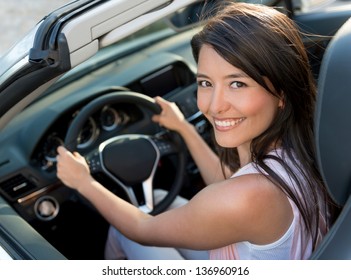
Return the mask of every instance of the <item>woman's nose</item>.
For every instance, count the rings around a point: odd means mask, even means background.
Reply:
[[[222,87],[214,87],[212,93],[210,105],[210,109],[211,113],[216,114],[220,113],[226,110],[228,110],[227,109],[229,105],[226,99],[225,93]]]

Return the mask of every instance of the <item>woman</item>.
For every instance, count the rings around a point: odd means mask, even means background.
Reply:
[[[92,202],[108,221],[124,236],[144,245],[184,248],[196,250],[209,250],[210,259],[307,259],[318,244],[328,228],[328,213],[331,203],[316,165],[313,131],[313,116],[316,90],[305,50],[297,29],[288,17],[272,8],[254,4],[236,3],[226,7],[207,23],[201,31],[193,37],[191,42],[195,59],[198,64],[197,80],[198,86],[198,107],[213,126],[216,142],[219,146],[219,158],[206,144],[197,133],[193,126],[187,122],[175,104],[166,101],[159,97],[155,99],[163,109],[161,114],[153,117],[154,121],[181,134],[184,139],[208,186],[187,203],[154,217],[141,212],[130,204],[116,197],[92,178],[85,160],[77,153],[72,154],[62,147],[58,149],[58,176],[66,185],[75,189]]]

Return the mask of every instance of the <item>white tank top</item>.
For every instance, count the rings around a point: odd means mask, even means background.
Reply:
[[[288,198],[292,208],[294,217],[290,226],[283,236],[278,240],[272,243],[264,245],[257,245],[246,241],[237,243],[221,248],[209,251],[210,259],[229,259],[252,260],[272,260],[305,259],[309,258],[312,252],[312,237],[307,232],[299,211],[296,205],[292,200]],[[286,171],[276,160],[271,159],[267,159],[266,164],[273,170],[293,189],[295,184]],[[249,163],[236,172],[232,177],[237,177],[243,175],[260,173],[253,163]],[[326,228],[324,219],[321,215],[321,223],[320,238],[325,234]],[[284,161],[295,171],[292,163]],[[282,151],[278,150],[273,152],[280,156]],[[295,175],[300,173],[296,170]],[[303,180],[301,176],[299,177]]]

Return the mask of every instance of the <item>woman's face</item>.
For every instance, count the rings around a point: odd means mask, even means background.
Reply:
[[[199,54],[197,80],[198,86],[198,107],[212,124],[214,129],[216,140],[221,147],[233,147],[249,149],[252,139],[264,132],[270,125],[281,103],[279,99],[275,97],[264,88],[242,71],[229,63],[218,54],[213,48],[208,45],[204,45],[201,49]]]

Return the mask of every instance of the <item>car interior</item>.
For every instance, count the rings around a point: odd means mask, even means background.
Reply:
[[[151,121],[151,116],[159,111],[152,97],[161,96],[176,103],[205,140],[212,146],[212,129],[197,108],[195,75],[196,69],[189,43],[191,38],[201,27],[191,15],[198,14],[200,2],[179,11],[179,0],[167,6],[163,0],[144,15],[142,34],[151,27],[160,30],[149,36],[127,36],[128,29],[116,22],[118,17],[108,20],[102,17],[115,3],[107,1],[93,13],[97,1],[87,0],[64,7],[47,16],[41,24],[33,30],[34,42],[29,54],[29,63],[21,66],[22,74],[13,74],[15,66],[4,61],[10,74],[0,71],[0,98],[5,101],[0,104],[0,245],[15,259],[103,259],[104,246],[109,225],[90,203],[74,191],[66,187],[56,178],[56,147],[63,145],[84,155],[95,178],[117,195],[154,215],[164,211],[177,194],[189,199],[206,186],[179,135],[162,128]],[[351,244],[351,202],[350,198],[351,150],[347,148],[351,140],[351,132],[347,127],[349,121],[351,58],[348,48],[351,44],[351,5],[340,6],[339,0],[331,7],[302,12],[289,1],[281,4],[291,9],[289,14],[304,32],[317,35],[306,35],[304,39],[318,86],[316,117],[316,139],[319,165],[332,197],[342,206],[341,215],[310,259],[351,259],[351,249],[344,244]],[[152,191],[158,187],[170,192],[160,204],[153,205]],[[141,5],[136,8],[126,7],[126,22],[133,21],[132,17],[145,12]],[[159,21],[151,24],[161,13],[163,6],[170,9],[166,23]],[[81,27],[95,25],[93,40]],[[47,38],[39,35],[46,32],[51,34]]]

